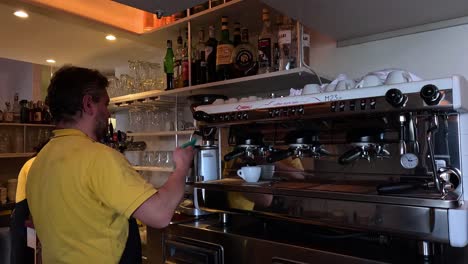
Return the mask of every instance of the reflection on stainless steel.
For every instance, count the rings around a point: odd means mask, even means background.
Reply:
[[[430,260],[418,255],[418,245],[407,239],[392,238],[385,234],[367,233],[351,229],[334,229],[301,224],[292,225],[285,221],[266,218],[256,218],[237,214],[232,216],[231,225],[226,226],[219,224],[218,219],[214,217],[205,218],[194,222],[172,225],[163,230],[148,229],[148,246],[153,250],[149,251],[151,263],[167,263],[176,256],[181,256],[180,260],[172,263],[192,263],[261,264],[280,263],[295,264],[299,263],[320,264],[341,263],[346,264],[421,263],[442,263],[461,264],[465,261],[456,256],[463,253],[447,247],[439,248],[431,248],[436,255]],[[204,256],[204,261],[198,262],[200,256]],[[335,213],[336,218],[340,218],[339,213]],[[439,252],[447,253],[442,257]],[[183,257],[181,252],[187,252]],[[167,252],[168,247],[173,250]],[[364,222],[367,217],[362,217]],[[217,262],[212,262],[214,258]]]
[[[204,129],[218,128],[218,141],[220,161],[223,168],[218,179],[201,179],[194,183],[195,207],[208,212],[220,213],[231,218],[227,225],[218,222],[203,226],[203,220],[182,226],[172,226],[168,232],[168,238],[182,230],[205,242],[215,236],[222,248],[234,247],[237,262],[231,262],[226,249],[224,262],[229,263],[271,263],[273,258],[278,263],[309,263],[312,258],[315,263],[406,263],[407,260],[391,259],[400,250],[429,257],[432,244],[436,246],[431,260],[441,257],[447,264],[448,252],[468,245],[468,232],[464,227],[468,226],[468,194],[462,190],[468,186],[466,165],[468,134],[468,88],[463,77],[455,77],[320,94],[281,98],[271,98],[260,101],[234,104],[198,106],[195,110],[204,112],[209,118],[197,121],[197,127]],[[390,247],[356,243],[371,255],[360,254],[360,249],[348,247],[349,241],[322,248],[311,242],[317,237],[326,238],[321,232],[343,232],[341,238],[359,234],[360,242],[365,236],[370,241],[386,241],[392,245],[401,238],[404,242],[397,246],[396,252]],[[243,182],[235,173],[238,168],[247,165],[275,165],[271,176],[254,183]],[[274,222],[289,230],[301,230],[297,232],[284,232],[274,229],[263,232],[252,231],[252,225],[262,230]],[[260,251],[261,259],[243,259],[243,252]],[[257,241],[257,237],[281,243],[281,248]],[[236,248],[235,236],[239,236],[250,245]],[[453,257],[449,263],[462,263],[464,259]],[[307,258],[301,258],[296,250],[298,245]],[[417,241],[422,241],[423,249],[418,251]],[[283,255],[273,255],[280,249],[285,250]],[[373,249],[384,257],[373,255]],[[244,226],[249,232],[235,227]],[[263,253],[266,248],[275,252]],[[332,255],[337,258],[324,260]]]

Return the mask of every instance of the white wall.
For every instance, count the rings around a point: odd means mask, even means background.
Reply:
[[[18,61],[0,58],[0,109],[4,111],[5,105],[5,101],[9,101],[12,102],[14,98],[14,93],[18,91],[20,100],[25,99],[32,100],[33,76],[33,64],[25,62]]]
[[[468,78],[468,24],[454,27],[425,32],[345,47],[337,48],[335,42],[328,40],[323,37],[314,37],[311,50],[310,61],[313,68],[318,72],[329,78],[334,78],[340,73],[345,73],[352,78],[359,78],[371,71],[388,68],[402,68],[408,70],[425,79],[444,77],[454,74],[460,74]]]

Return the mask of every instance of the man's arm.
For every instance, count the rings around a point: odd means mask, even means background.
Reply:
[[[174,153],[174,160],[176,167],[175,171],[170,176],[167,181],[162,187],[158,189],[158,192],[146,200],[133,214],[133,216],[145,224],[155,228],[164,228],[169,224],[174,212],[174,211],[182,199],[185,189],[185,178],[192,163],[194,152],[191,146],[185,149],[176,149]]]

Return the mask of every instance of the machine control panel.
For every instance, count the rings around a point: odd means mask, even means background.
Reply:
[[[251,103],[236,104],[216,106],[206,106],[208,111],[204,112],[204,106],[200,106],[200,111],[194,111],[194,120],[212,124],[225,124],[254,122],[258,120],[269,120],[273,121],[304,118],[361,114],[402,111],[436,110],[453,111],[453,99],[454,93],[446,80],[437,80],[435,81],[426,81],[422,83],[410,83],[405,86],[398,84],[367,89],[366,91],[359,89],[346,90],[341,92],[301,96],[270,99]]]

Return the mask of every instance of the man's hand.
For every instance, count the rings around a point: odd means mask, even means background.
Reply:
[[[195,153],[194,149],[190,146],[189,146],[185,148],[176,148],[173,154],[173,158],[175,165],[176,170],[186,171],[191,167],[193,160],[194,155]]]

